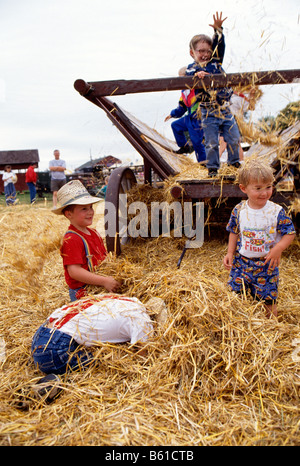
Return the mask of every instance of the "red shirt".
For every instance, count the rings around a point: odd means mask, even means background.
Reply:
[[[31,183],[29,182],[36,183],[37,179],[37,175],[34,170],[33,166],[29,166],[26,172],[25,181],[27,183]]]
[[[86,250],[82,238],[76,234],[72,233],[67,233],[64,237],[60,252],[63,259],[63,263],[66,282],[71,289],[76,289],[85,285],[85,283],[77,281],[70,277],[67,269],[67,265],[73,265],[77,264],[81,265],[84,269],[89,270],[87,257],[86,256]],[[96,230],[88,228],[90,234],[86,234],[75,228],[74,226],[70,225],[69,229],[81,235],[86,241],[88,245],[92,263],[94,267],[98,265],[103,261],[107,254],[107,252],[103,240]]]

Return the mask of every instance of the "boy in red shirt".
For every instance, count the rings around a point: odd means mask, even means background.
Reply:
[[[72,302],[84,295],[86,285],[92,285],[101,286],[110,292],[116,292],[122,285],[111,276],[102,276],[94,273],[94,267],[98,265],[105,259],[107,252],[103,240],[97,231],[88,227],[92,224],[94,215],[93,204],[98,202],[102,199],[91,196],[79,180],[73,180],[63,186],[57,193],[57,198],[60,206],[51,210],[56,214],[63,215],[70,221],[70,226],[64,237],[62,246],[60,251],[63,261],[66,282],[69,287],[69,294]]]
[[[31,163],[26,172],[25,178],[25,182],[27,183],[29,190],[30,194],[30,198],[31,204],[34,204],[36,200],[36,189],[37,175],[34,169],[37,168],[38,164],[36,163]]]

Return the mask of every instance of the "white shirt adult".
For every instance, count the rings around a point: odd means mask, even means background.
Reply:
[[[65,172],[66,168],[66,164],[65,161],[60,159],[60,153],[57,149],[54,152],[54,159],[50,161],[49,166],[49,167],[51,174],[51,179],[54,180],[65,180],[66,178]]]

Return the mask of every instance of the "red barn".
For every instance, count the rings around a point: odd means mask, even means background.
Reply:
[[[29,190],[25,181],[25,176],[27,168],[33,163],[39,163],[39,156],[37,148],[32,150],[18,150],[0,151],[0,170],[4,172],[4,168],[7,164],[11,166],[13,171],[17,174],[18,180],[15,185],[16,190],[22,192],[20,191]],[[3,183],[2,176],[0,176],[0,192],[3,193],[4,191],[4,187]]]

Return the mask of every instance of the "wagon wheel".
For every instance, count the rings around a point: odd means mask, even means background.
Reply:
[[[126,243],[128,239],[127,234],[128,221],[127,216],[127,203],[123,196],[138,182],[132,170],[127,167],[121,167],[113,170],[109,178],[105,200],[105,228],[106,244],[108,252],[114,252],[118,255],[120,255],[122,245]]]

